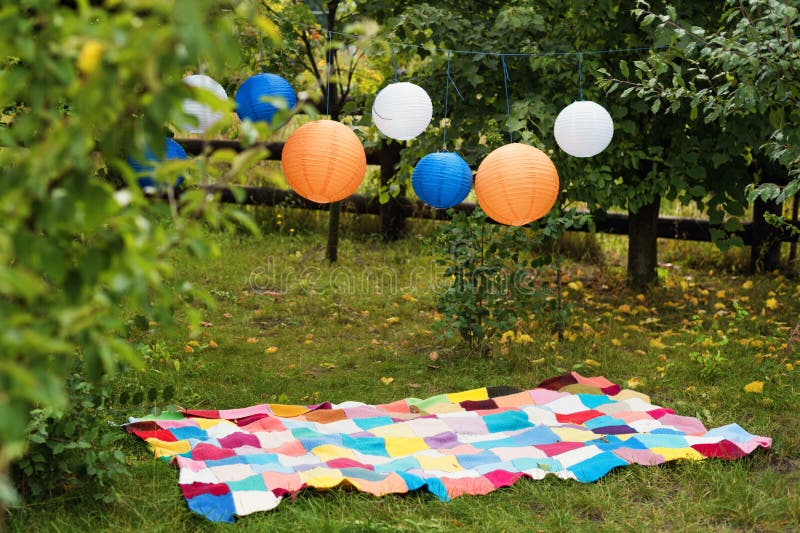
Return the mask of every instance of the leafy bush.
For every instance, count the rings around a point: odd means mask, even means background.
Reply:
[[[437,325],[445,338],[452,338],[456,332],[469,343],[472,350],[479,348],[485,352],[488,341],[506,331],[514,328],[534,310],[542,308],[547,289],[536,285],[536,269],[550,263],[550,256],[546,254],[534,255],[531,251],[538,238],[530,229],[507,227],[487,222],[485,214],[478,207],[470,216],[462,212],[453,214],[452,222],[441,227],[436,237],[436,243],[447,255],[439,262],[445,266],[444,275],[448,285],[438,294],[438,311],[442,316]]]
[[[240,53],[235,30],[236,16],[256,24],[271,36],[269,23],[252,15],[253,3],[205,0],[166,0],[158,2],[65,2],[41,0],[2,3],[0,19],[0,109],[0,212],[4,221],[0,229],[0,404],[0,526],[2,530],[2,508],[13,496],[8,477],[10,463],[24,454],[30,432],[51,450],[26,467],[34,472],[50,459],[59,462],[69,452],[96,449],[61,446],[58,439],[75,437],[77,447],[90,443],[77,428],[90,425],[81,408],[71,410],[66,384],[80,357],[87,381],[95,381],[126,363],[141,364],[141,357],[125,338],[126,317],[135,312],[166,325],[174,320],[176,303],[197,291],[188,283],[167,284],[174,271],[166,259],[173,248],[184,248],[201,257],[213,254],[216,247],[201,233],[202,221],[216,227],[235,221],[248,225],[241,213],[216,209],[203,190],[189,190],[178,199],[152,203],[137,185],[136,176],[125,162],[127,155],[142,157],[148,147],[158,151],[169,123],[183,124],[182,100],[194,95],[181,80],[185,73],[206,66],[213,75],[235,66]],[[237,155],[216,155],[157,165],[157,180],[172,183],[182,175],[190,187],[196,180],[236,175],[247,170],[261,156],[256,148]],[[78,475],[69,460],[57,468]],[[92,471],[102,460],[98,457],[85,468]],[[169,219],[169,224],[154,223],[157,217]]]
[[[69,489],[77,489],[76,493],[109,502],[114,500],[114,494],[110,492],[111,483],[116,475],[128,473],[124,455],[117,445],[118,441],[124,438],[124,432],[110,425],[111,417],[107,407],[109,398],[108,389],[85,381],[80,372],[75,372],[68,380],[69,400],[68,407],[58,410],[48,407],[34,409],[31,413],[28,450],[26,454],[14,464],[13,477],[21,496],[27,500],[55,496]]]

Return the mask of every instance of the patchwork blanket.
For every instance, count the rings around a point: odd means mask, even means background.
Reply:
[[[345,483],[376,496],[425,489],[444,501],[464,494],[479,495],[513,484],[522,477],[540,479],[549,474],[582,482],[593,482],[614,468],[630,464],[655,465],[676,459],[701,460],[708,457],[735,459],[772,444],[772,438],[755,436],[735,424],[708,430],[695,418],[677,415],[673,410],[653,405],[645,394],[623,389],[602,377],[583,377],[575,372],[547,380],[529,391],[505,387],[489,387],[420,399],[408,398],[385,404],[370,405],[353,401],[308,406],[268,404],[230,410],[183,410],[146,418],[131,418],[125,429],[146,441],[157,457],[168,458],[180,469],[179,483],[190,509],[214,521],[232,522],[234,517],[275,508],[284,497],[308,487],[326,489]]]

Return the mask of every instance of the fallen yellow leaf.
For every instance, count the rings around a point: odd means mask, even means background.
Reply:
[[[667,347],[661,340],[660,338],[654,338],[656,339],[651,339],[649,342],[649,346],[653,348],[659,349],[663,349]]]
[[[778,303],[777,299],[773,297],[774,298],[768,298],[765,303],[765,307],[768,309],[773,310],[777,308],[778,307]]]
[[[753,281],[751,280],[747,280],[742,284],[742,288],[746,290],[748,290],[752,288],[753,286]]]
[[[391,384],[394,380],[394,378],[390,377],[381,377],[381,380],[383,384],[387,385]]]
[[[390,317],[385,320],[385,322],[388,324],[395,324],[400,322],[400,318],[398,317]]]
[[[762,393],[763,391],[764,382],[760,381],[754,381],[744,386],[744,391],[750,393]]]
[[[78,68],[83,74],[90,75],[95,72],[101,61],[105,47],[102,43],[94,39],[90,39],[82,46],[76,63]]]
[[[218,345],[214,340],[210,340],[208,344],[209,348],[217,348],[218,346]]]
[[[583,362],[588,366],[590,366],[595,368],[599,368],[602,364],[593,359],[589,358],[588,358]]]
[[[635,389],[639,388],[642,384],[642,383],[641,379],[637,377],[634,377],[627,380],[627,387],[630,389]]]
[[[621,344],[622,344],[620,340],[616,338],[612,338],[611,341],[612,345],[617,346],[621,346]]]
[[[246,342],[249,344],[254,344],[258,342],[258,339],[254,337],[250,337],[246,339]]]
[[[404,293],[402,297],[405,301],[412,302],[416,302],[417,300],[414,296],[408,293]]]
[[[276,346],[271,346],[267,348],[266,347],[265,352],[269,354],[275,353],[280,349]]]
[[[515,334],[513,330],[509,330],[505,332],[501,335],[500,344],[507,342],[509,339],[513,340],[515,336]]]
[[[514,339],[515,344],[516,343],[521,344],[526,344],[534,342],[530,336],[530,335],[524,333],[519,335]]]

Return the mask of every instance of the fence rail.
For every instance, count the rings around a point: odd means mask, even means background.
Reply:
[[[707,242],[711,242],[711,231],[714,227],[706,220],[664,216],[659,218],[657,228],[657,236],[661,238]],[[327,204],[319,204],[306,200],[290,190],[284,190],[271,187],[259,187],[245,186],[240,188],[245,192],[243,204],[270,206],[285,205],[293,207],[316,210],[327,210]],[[188,153],[195,155],[222,149],[230,149],[238,152],[244,149],[237,140],[175,139]],[[415,201],[401,197],[398,201],[400,211],[405,218],[417,218],[443,220],[450,219],[447,211],[434,209],[419,201]],[[595,231],[602,233],[628,235],[629,221],[627,214],[607,213],[594,218]],[[343,211],[359,214],[379,214],[380,205],[377,198],[369,198],[362,195],[353,195],[343,201]],[[222,202],[238,203],[231,188],[222,186],[207,186],[208,191],[218,194]],[[284,142],[263,142],[257,144],[269,151],[268,160],[280,160]],[[745,223],[743,230],[733,233],[742,238],[745,245],[751,245],[753,241],[753,223]],[[366,150],[367,164],[380,165],[380,150]],[[778,240],[786,242],[795,242],[799,239],[786,230],[775,233]],[[475,204],[463,203],[453,208],[457,211],[471,213],[475,208]],[[574,228],[575,231],[589,232],[589,228]]]

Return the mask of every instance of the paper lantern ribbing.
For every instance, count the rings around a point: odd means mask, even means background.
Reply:
[[[611,116],[603,106],[591,101],[577,101],[564,108],[557,116],[554,127],[555,138],[558,145],[567,153],[576,157],[591,157],[603,151],[609,144],[613,135],[613,122]]]
[[[162,182],[157,182],[153,174],[154,168],[153,163],[160,163],[166,160],[183,160],[187,159],[187,155],[181,145],[169,138],[165,138],[164,156],[163,159],[155,154],[152,150],[148,148],[145,153],[145,161],[143,162],[131,156],[128,159],[128,163],[131,167],[139,176],[137,180],[138,185],[143,189],[148,188],[160,189],[166,187],[166,184]],[[179,176],[175,182],[174,187],[179,187],[184,180],[183,176]]]
[[[548,156],[538,148],[518,143],[513,143],[502,146],[490,153],[481,163],[476,173],[475,188],[478,203],[487,215],[497,222],[513,226],[525,225],[546,215],[555,203],[559,189],[559,180],[556,168]]]
[[[274,115],[279,109],[272,100],[279,98],[284,100],[286,108],[293,108],[297,101],[294,90],[287,80],[275,74],[263,73],[252,76],[243,82],[236,92],[235,98],[237,105],[236,112],[242,120],[249,119],[254,122],[261,121],[271,123]]]
[[[328,203],[341,200],[351,195],[358,187],[363,180],[366,170],[366,157],[363,145],[352,129],[338,122],[329,120],[317,120],[303,125],[291,134],[284,145],[281,162],[285,178],[295,192],[306,199],[319,203]]]
[[[426,203],[436,208],[446,209],[457,205],[463,201],[469,193],[472,185],[472,174],[468,165],[458,154],[451,152],[439,152],[426,155],[416,164],[412,176],[412,187],[419,198]]]
[[[432,102],[426,91],[417,85],[407,82],[397,82],[387,86],[378,93],[372,106],[372,115],[374,123],[383,134],[390,138],[403,141],[415,138],[426,129],[432,119]]]
[[[189,133],[204,133],[223,117],[223,113],[213,110],[207,105],[192,99],[184,99],[182,105],[183,111],[188,115],[196,117],[197,124],[188,123],[181,126]],[[183,78],[183,82],[192,87],[201,88],[210,91],[222,101],[227,101],[227,94],[222,86],[213,79],[208,76],[202,75],[191,75]]]

